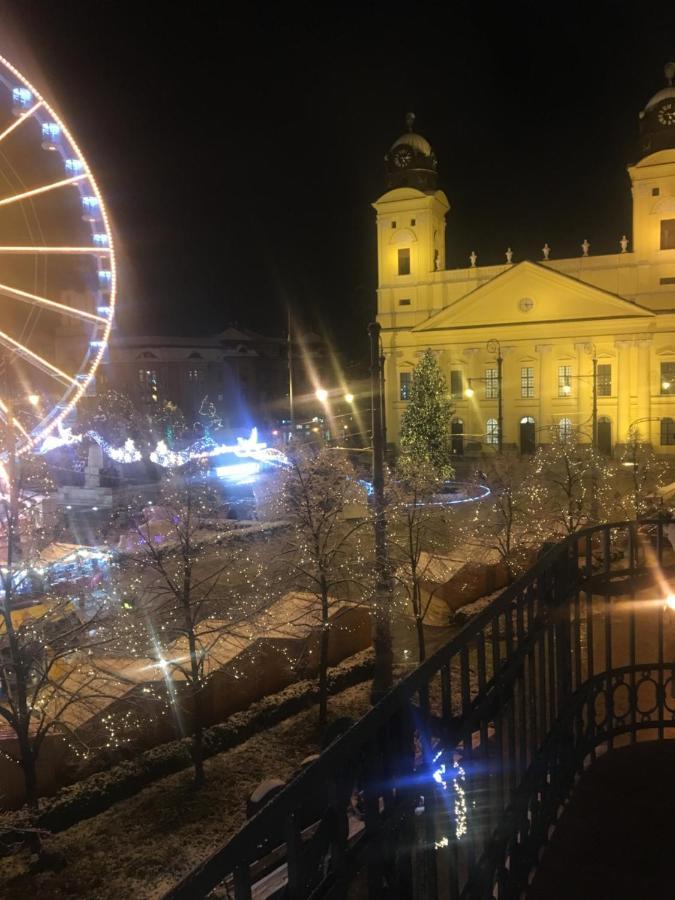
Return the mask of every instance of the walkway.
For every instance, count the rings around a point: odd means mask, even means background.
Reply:
[[[662,900],[675,897],[675,741],[660,743],[645,743],[623,748],[599,760],[585,773],[577,786],[542,858],[527,900]]]

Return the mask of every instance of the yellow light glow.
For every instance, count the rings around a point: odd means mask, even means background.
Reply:
[[[7,254],[87,254],[99,256],[112,254],[110,248],[99,247],[57,246],[0,246],[0,253]]]
[[[27,398],[29,403],[34,406],[38,405],[40,401],[40,399],[39,395],[35,394],[30,394]]]
[[[346,402],[350,404],[354,402],[354,396],[353,394],[349,392],[345,394],[344,398]]]
[[[464,392],[465,397],[470,399],[470,398],[474,397],[475,393],[474,389],[471,387],[467,387]]]
[[[570,395],[571,391],[571,386],[568,384],[566,384],[562,386],[562,394],[566,396]]]
[[[670,388],[672,383],[665,381],[663,382],[662,383],[662,388],[664,391],[668,391]]]
[[[24,356],[34,363],[40,368],[59,379],[74,385],[78,384],[77,380],[37,354],[15,340],[0,330],[0,344],[5,344],[16,350],[20,355]]]
[[[315,393],[316,398],[321,402],[325,402],[328,398],[328,391],[322,388],[318,388]]]
[[[28,191],[24,192],[0,199],[0,206],[8,205],[44,193],[57,189],[61,187],[71,185],[81,181],[88,177],[85,173],[35,188]]]
[[[666,598],[665,602],[667,607],[671,610],[675,611],[675,596],[671,592]]]
[[[0,284],[0,293],[5,294],[47,308],[53,309],[76,318],[81,318],[96,322],[105,325],[108,320],[104,317],[75,308],[63,304],[4,284]]]

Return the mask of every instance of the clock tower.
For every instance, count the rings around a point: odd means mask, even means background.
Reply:
[[[415,115],[409,112],[406,117],[407,131],[394,142],[385,156],[387,192],[373,204],[377,214],[378,256],[378,308],[380,320],[385,327],[395,320],[418,321],[441,304],[440,276],[445,268],[445,217],[450,207],[444,193],[437,189],[437,160],[429,142],[413,130]]]
[[[628,169],[632,184],[633,204],[633,249],[637,257],[637,262],[647,264],[640,273],[640,289],[661,291],[662,285],[668,284],[675,273],[675,85],[675,63],[671,62],[665,65],[666,86],[655,94],[640,113],[639,161]],[[648,285],[646,281],[653,281],[653,285]]]

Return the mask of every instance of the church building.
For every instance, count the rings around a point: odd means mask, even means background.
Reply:
[[[450,202],[438,185],[437,161],[429,142],[414,131],[414,116],[408,115],[408,131],[396,140],[386,156],[388,191],[376,201],[378,248],[378,320],[381,324],[385,368],[387,441],[398,443],[401,419],[409,396],[412,372],[427,347],[436,352],[453,400],[453,450],[459,455],[504,447],[531,452],[557,432],[562,438],[574,432],[590,443],[595,423],[599,448],[608,455],[622,446],[632,430],[661,453],[675,453],[675,85],[675,63],[666,65],[667,86],[654,95],[640,114],[639,160],[628,168],[633,194],[633,236],[617,238],[617,254],[593,256],[585,240],[577,258],[553,259],[546,244],[539,260],[513,262],[510,249],[502,265],[479,266],[473,253],[464,268],[445,268],[445,224]]]

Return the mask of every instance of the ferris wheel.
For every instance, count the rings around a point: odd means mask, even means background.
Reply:
[[[27,451],[64,423],[93,383],[94,375],[106,351],[115,309],[116,275],[112,235],[103,200],[93,174],[68,128],[41,94],[12,64],[0,55],[0,421],[8,422],[9,392],[18,453]]]

